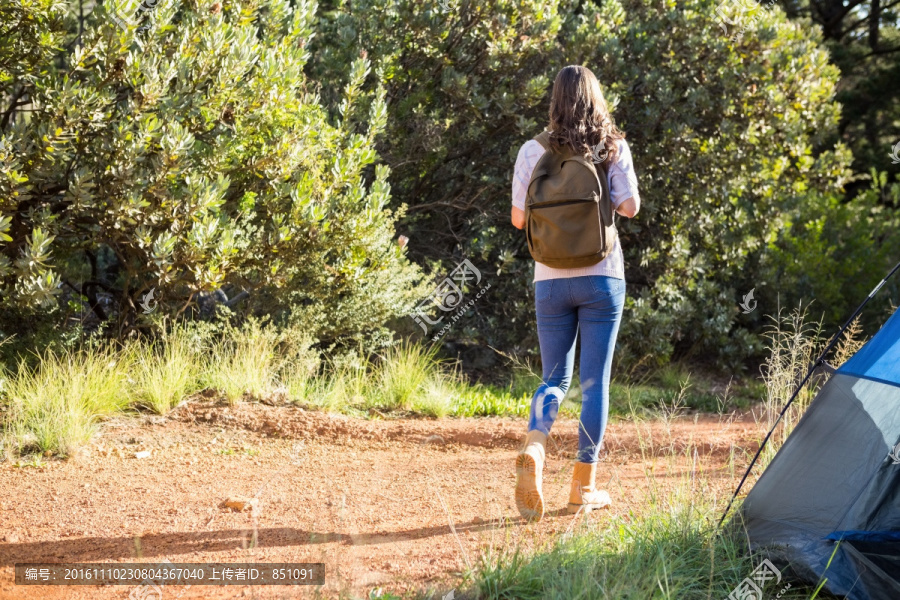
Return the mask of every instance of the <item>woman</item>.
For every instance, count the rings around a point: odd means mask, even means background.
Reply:
[[[581,333],[580,373],[583,397],[580,420],[579,444],[567,508],[569,513],[603,507],[610,503],[609,493],[595,488],[596,464],[607,420],[611,363],[625,297],[624,262],[621,247],[617,238],[610,254],[594,266],[574,269],[558,269],[536,262],[534,276],[537,323],[543,370],[542,383],[533,396],[527,434],[521,451],[516,460],[517,481],[515,495],[517,507],[524,518],[539,520],[543,517],[542,473],[546,440],[572,378],[577,333]],[[638,213],[640,202],[630,151],[623,134],[613,123],[596,77],[588,68],[568,65],[560,71],[554,83],[549,114],[550,145],[554,150],[566,145],[587,157],[602,161],[607,172],[611,198],[617,213],[630,219]],[[513,204],[511,218],[514,226],[521,229],[525,226],[525,203],[532,172],[545,150],[537,140],[530,140],[519,149],[512,186]]]

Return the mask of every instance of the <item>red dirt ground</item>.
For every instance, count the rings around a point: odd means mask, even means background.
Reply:
[[[198,399],[163,417],[128,417],[106,421],[92,444],[70,460],[48,460],[44,468],[24,468],[0,461],[0,599],[107,599],[158,600],[148,591],[129,586],[16,586],[12,566],[18,562],[325,562],[327,574],[325,586],[197,586],[164,588],[162,600],[186,599],[352,597],[365,598],[376,587],[396,593],[431,590],[437,599],[459,585],[467,565],[476,566],[482,551],[541,546],[580,523],[600,524],[612,516],[640,512],[652,482],[663,490],[689,481],[695,470],[697,493],[727,496],[760,435],[760,427],[748,416],[727,419],[707,415],[651,422],[612,421],[608,428],[597,479],[612,495],[613,507],[586,515],[564,514],[577,440],[577,420],[558,420],[548,443],[544,490],[550,513],[539,523],[524,523],[513,503],[514,458],[525,429],[525,420],[508,418],[363,420],[283,406],[245,403],[229,406]],[[230,496],[258,498],[258,515],[219,507]],[[150,450],[150,457],[134,458],[137,452]]]

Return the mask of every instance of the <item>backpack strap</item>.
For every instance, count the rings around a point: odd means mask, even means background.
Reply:
[[[540,134],[534,137],[533,139],[539,142],[545,151],[550,149],[550,145],[549,141],[550,137],[550,132],[546,130]]]
[[[530,190],[531,186],[535,180],[549,174],[554,174],[559,172],[566,157],[562,154],[552,151],[549,141],[550,137],[550,132],[545,130],[540,134],[532,138],[541,144],[545,151],[535,166],[531,176],[527,190]],[[526,210],[528,205],[526,201]]]

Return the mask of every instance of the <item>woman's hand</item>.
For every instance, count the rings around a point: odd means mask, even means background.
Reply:
[[[523,229],[525,225],[525,212],[517,207],[513,206],[511,214],[511,219],[513,226],[519,229]]]

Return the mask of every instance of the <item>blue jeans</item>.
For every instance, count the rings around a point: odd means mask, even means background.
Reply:
[[[613,353],[624,305],[625,281],[618,278],[595,275],[537,281],[535,285],[536,314],[543,370],[542,382],[532,399],[528,430],[537,429],[548,435],[558,412],[559,405],[570,385],[574,367],[576,337],[580,329],[581,337],[580,378],[583,398],[580,418],[578,462],[597,463],[600,447],[608,418],[609,386]]]

